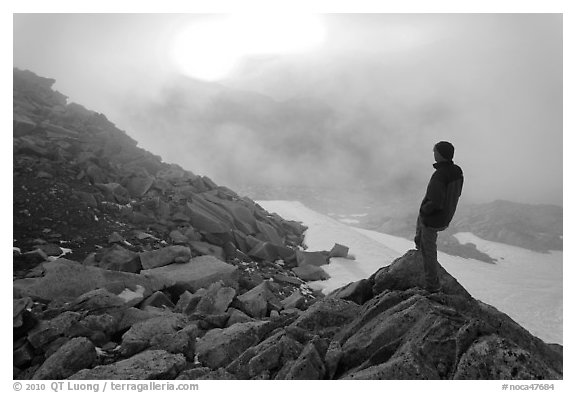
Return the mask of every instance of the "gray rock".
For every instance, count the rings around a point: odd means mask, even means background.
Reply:
[[[511,342],[495,335],[481,338],[468,348],[459,361],[453,379],[498,380],[547,380],[562,379],[562,375],[556,371],[536,356]]]
[[[227,319],[226,327],[229,327],[234,324],[247,322],[254,321],[254,319],[247,315],[243,312],[237,309],[233,308],[228,308],[227,313],[229,316],[228,321]]]
[[[340,298],[338,299],[349,300],[361,305],[373,297],[372,287],[372,283],[367,279],[363,279],[358,281],[354,282],[348,284],[343,287],[337,289],[330,293],[327,297]]]
[[[225,313],[228,307],[236,295],[235,289],[223,286],[222,282],[218,282],[210,285],[202,297],[197,306],[195,312],[205,314],[220,314]]]
[[[154,177],[145,175],[141,175],[139,176],[134,176],[129,179],[126,185],[126,188],[132,198],[136,198],[141,197],[146,194],[154,182]]]
[[[196,241],[190,241],[189,243],[191,248],[198,253],[202,255],[211,255],[221,260],[225,261],[226,259],[225,254],[223,248],[206,242]]]
[[[32,299],[29,297],[18,299],[13,299],[13,328],[17,328],[23,325],[23,316],[27,311],[27,309],[32,307],[33,303]]]
[[[263,281],[262,283],[242,295],[237,297],[237,299],[241,309],[250,316],[256,318],[263,318],[267,316],[269,310],[273,309],[280,310],[282,307],[280,301],[271,289],[271,281]]]
[[[225,285],[237,288],[239,273],[238,268],[234,266],[221,261],[212,256],[203,256],[192,258],[189,262],[181,264],[173,264],[157,268],[142,271],[141,274],[145,277],[153,278],[163,283],[163,288],[176,287],[182,290],[187,290],[192,293],[201,288],[206,288],[211,284],[218,281],[222,281]]]
[[[207,332],[196,344],[196,351],[198,355],[198,359],[204,364],[213,369],[226,366],[247,349],[252,346],[257,344],[264,333],[272,326],[270,321],[256,321],[254,322],[238,323],[224,329],[213,329]]]
[[[325,272],[322,268],[314,265],[302,265],[304,266],[299,266],[292,269],[293,272],[300,278],[305,281],[309,281],[326,280],[330,278],[329,274]]]
[[[167,314],[154,318],[149,319],[135,324],[122,336],[121,352],[123,356],[130,356],[149,347],[154,339],[159,340],[158,336],[172,336],[187,325],[187,320],[184,315],[167,313]]]
[[[284,379],[291,380],[313,380],[323,379],[326,372],[326,368],[323,361],[314,344],[310,341],[305,347],[299,357],[293,363],[287,363],[288,367],[288,370],[285,375]]]
[[[138,354],[128,359],[107,365],[99,366],[92,369],[80,371],[68,378],[72,380],[143,380],[174,379],[186,365],[186,358],[181,354],[172,354],[162,350],[149,350]]]
[[[117,271],[121,271],[133,273],[137,273],[141,271],[142,267],[137,253],[128,250],[118,244],[116,244],[101,254],[100,261],[98,262],[98,266],[104,269]]]
[[[338,299],[326,298],[315,303],[302,313],[292,325],[312,332],[330,335],[339,331],[345,325],[351,322],[357,317],[360,310],[360,306],[353,302]]]
[[[276,245],[283,246],[284,242],[274,227],[268,224],[261,221],[256,221],[257,227],[262,240]]]
[[[135,288],[140,284],[149,294],[162,288],[161,283],[141,275],[125,272],[111,271],[91,266],[84,266],[76,262],[60,258],[60,259],[42,264],[43,277],[20,279],[13,282],[15,297],[23,297],[28,296],[36,300],[51,301],[56,299],[65,300],[72,300],[85,293],[98,288],[102,288],[116,284],[124,288]]]
[[[305,304],[306,300],[306,298],[304,297],[299,289],[296,289],[290,296],[286,298],[281,301],[283,308],[287,309],[291,308],[295,308],[300,309]]]
[[[143,269],[151,269],[175,263],[184,263],[189,261],[191,257],[191,250],[185,246],[175,245],[161,248],[156,250],[144,252],[139,254]]]
[[[49,357],[35,373],[33,379],[39,379],[43,380],[48,379],[64,379],[68,377],[82,369],[89,368],[95,363],[97,356],[95,347],[90,340],[83,337],[78,337],[72,339],[58,349],[53,355]]]
[[[335,244],[329,253],[328,257],[330,258],[335,257],[347,258],[348,256],[349,248],[346,246],[336,243]]]
[[[28,332],[28,340],[34,348],[43,348],[51,342],[60,337],[65,335],[82,317],[80,313],[67,311],[49,320],[41,320],[40,323]]]
[[[296,252],[297,262],[298,266],[301,267],[309,265],[320,266],[328,264],[328,257],[326,253],[320,252],[309,252],[297,250]]]
[[[173,309],[175,306],[169,298],[161,291],[157,291],[147,298],[141,303],[140,308],[145,309],[143,308],[149,307],[164,308]]]

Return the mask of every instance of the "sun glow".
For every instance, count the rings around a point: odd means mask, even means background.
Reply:
[[[179,71],[191,77],[207,80],[215,80],[222,79],[229,75],[243,58],[253,55],[272,54],[280,55],[305,51],[312,49],[323,43],[325,36],[325,29],[319,16],[295,14],[279,15],[263,14],[265,15],[231,15],[192,24],[183,29],[174,37],[171,48],[171,57]]]

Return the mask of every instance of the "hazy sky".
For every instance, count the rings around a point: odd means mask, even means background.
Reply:
[[[281,23],[278,19],[249,31],[228,31],[219,24],[223,16],[179,14],[15,14],[14,19],[14,65],[57,80],[55,88],[86,107],[103,113],[145,148],[196,173],[205,174],[226,184],[232,181],[226,175],[242,171],[262,181],[281,180],[316,184],[329,179],[345,184],[362,175],[365,182],[420,191],[432,172],[432,145],[439,140],[450,140],[456,147],[455,161],[465,170],[465,198],[472,202],[505,199],[522,202],[562,204],[562,14],[331,14],[318,16],[324,38],[302,51],[243,54],[225,78],[189,86],[171,51],[181,32],[196,26],[216,26],[217,30],[194,31],[206,44],[200,60],[191,53],[188,60],[197,64],[213,55],[214,61],[205,65],[212,72],[237,51],[241,41],[229,44],[233,36],[246,43],[281,47],[317,34],[301,22]],[[213,99],[224,89],[226,97],[250,97],[253,101],[241,103],[242,116],[225,111]],[[194,109],[180,108],[171,115],[167,108],[189,88],[190,92],[182,102],[205,105]],[[297,141],[316,147],[306,154],[294,146]],[[270,97],[244,96],[237,91],[253,92]],[[201,114],[203,109],[212,116],[208,121]]]

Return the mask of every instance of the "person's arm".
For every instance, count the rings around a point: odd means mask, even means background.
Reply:
[[[443,182],[442,183],[436,173],[432,176],[428,185],[425,197],[425,201],[422,205],[419,213],[423,216],[428,216],[439,210],[443,210],[445,195],[445,186]]]

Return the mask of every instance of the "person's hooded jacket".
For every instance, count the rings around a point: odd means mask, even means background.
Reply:
[[[420,215],[423,225],[434,228],[445,229],[450,223],[454,215],[463,186],[463,173],[460,167],[456,165],[451,160],[438,162],[434,164],[436,170],[431,177],[427,189],[426,194],[420,206]]]

